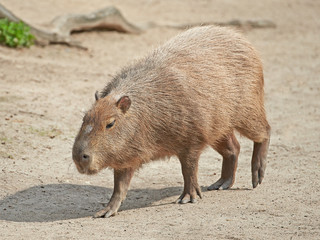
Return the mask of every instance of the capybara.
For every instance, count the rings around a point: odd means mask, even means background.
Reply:
[[[122,69],[101,92],[95,95],[96,101],[90,110],[85,114],[81,128],[75,140],[73,148],[73,158],[79,173],[93,174],[104,168],[114,168],[114,189],[113,194],[106,208],[96,213],[93,217],[108,217],[116,214],[127,193],[130,181],[135,171],[143,164],[154,160],[177,156],[181,164],[184,183],[184,189],[177,202],[182,203],[195,202],[198,195],[201,199],[201,193],[197,178],[199,156],[205,147],[209,145],[223,156],[221,179],[208,187],[209,190],[230,188],[234,182],[240,146],[234,134],[237,131],[254,142],[251,166],[253,188],[263,181],[270,135],[270,127],[267,121],[264,106],[264,84],[262,64],[257,53],[249,42],[240,34],[228,28],[213,26],[203,26],[190,29],[173,38],[153,51],[147,56]]]

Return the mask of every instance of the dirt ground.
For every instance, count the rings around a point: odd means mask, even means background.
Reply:
[[[266,19],[276,22],[277,28],[253,29],[243,32],[260,52],[264,63],[265,75],[266,108],[272,131],[266,176],[262,185],[252,190],[250,165],[253,142],[239,136],[241,151],[235,185],[230,191],[205,191],[206,187],[218,179],[221,171],[221,157],[210,148],[203,153],[200,160],[199,181],[203,191],[203,199],[194,204],[179,205],[173,203],[182,191],[183,181],[178,159],[155,162],[144,166],[134,177],[128,195],[117,216],[107,219],[92,219],[92,215],[103,207],[113,192],[113,174],[111,170],[105,170],[94,176],[86,176],[78,173],[71,159],[71,150],[74,138],[80,126],[83,113],[94,101],[94,92],[102,88],[123,65],[145,54],[180,31],[167,28],[153,28],[140,35],[132,35],[105,31],[74,34],[72,38],[82,43],[90,49],[86,51],[61,45],[14,50],[0,45],[0,239],[319,239],[320,233],[320,142],[320,2],[311,0],[270,0],[262,1],[236,0],[166,1],[144,0],[130,1],[86,0],[52,0],[42,1],[0,0],[3,4],[30,23],[41,25],[64,13],[85,13],[110,5],[116,5],[128,20],[135,23],[144,23],[148,21],[179,23],[216,21]]]

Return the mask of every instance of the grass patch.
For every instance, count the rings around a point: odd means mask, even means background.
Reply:
[[[7,137],[3,136],[1,136],[0,139],[0,143],[5,143],[9,142],[9,139]]]
[[[7,19],[0,19],[0,44],[15,48],[18,47],[29,47],[34,44],[34,40],[35,38],[30,32],[30,28],[25,23],[21,22],[12,22]]]
[[[31,127],[30,126],[29,131],[30,133],[36,135],[43,137],[48,137],[52,139],[62,134],[62,131],[56,128],[48,129],[38,129]]]

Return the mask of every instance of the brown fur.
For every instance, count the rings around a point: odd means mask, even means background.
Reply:
[[[80,172],[91,174],[107,167],[113,168],[115,172],[115,186],[114,193],[107,207],[95,215],[97,217],[114,215],[125,197],[133,172],[146,162],[166,157],[177,155],[181,163],[184,180],[184,191],[179,199],[179,203],[194,202],[197,195],[201,196],[197,178],[198,160],[202,150],[208,145],[218,151],[223,157],[222,177],[207,189],[230,188],[234,182],[238,156],[240,147],[234,135],[235,130],[255,142],[252,163],[252,179],[254,188],[263,180],[270,133],[270,128],[266,118],[264,107],[263,72],[262,65],[258,55],[251,45],[239,34],[223,27],[205,26],[191,29],[173,38],[146,57],[123,69],[105,88],[96,102],[86,115],[73,147],[73,158]],[[111,128],[105,128],[112,120],[116,120]]]

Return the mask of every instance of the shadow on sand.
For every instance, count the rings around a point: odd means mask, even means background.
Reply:
[[[50,184],[35,186],[6,197],[0,201],[0,220],[4,220],[18,222],[48,222],[62,220],[73,219],[85,217],[90,217],[96,212],[105,206],[112,194],[113,189],[96,186],[67,184]],[[120,208],[120,211],[139,208],[147,207],[162,199],[176,195],[178,197],[182,191],[182,187],[170,187],[162,189],[134,189],[129,191],[126,199]]]

